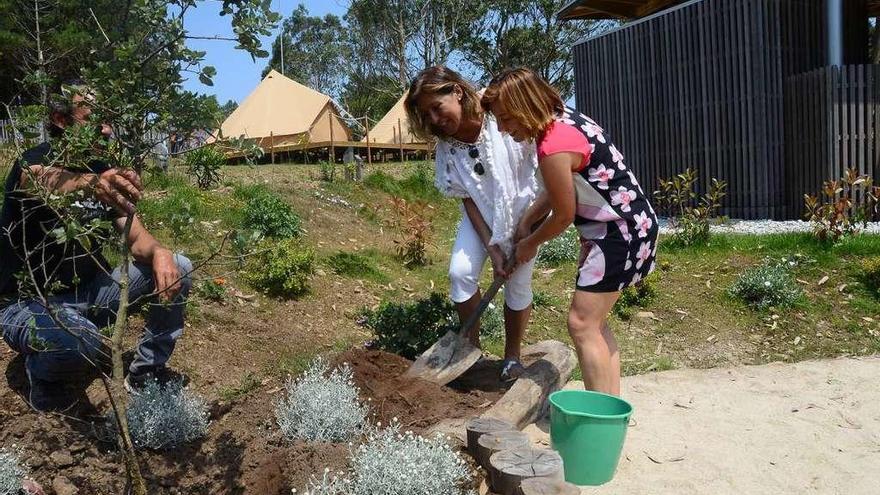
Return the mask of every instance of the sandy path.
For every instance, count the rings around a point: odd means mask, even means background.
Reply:
[[[624,378],[623,395],[636,408],[616,477],[603,487],[583,489],[582,493],[649,494],[778,494],[783,493],[880,494],[880,356],[706,370],[685,369]],[[547,442],[546,423],[527,427],[537,442]]]

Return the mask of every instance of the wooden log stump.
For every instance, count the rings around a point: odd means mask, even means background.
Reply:
[[[529,446],[530,442],[528,435],[520,431],[510,430],[512,431],[501,431],[490,433],[486,433],[479,438],[477,448],[477,454],[475,458],[479,465],[485,468],[488,473],[490,470],[490,459],[493,454],[500,451],[513,450]]]
[[[580,489],[575,485],[558,479],[543,477],[526,479],[522,481],[518,495],[580,495]]]
[[[518,430],[540,418],[546,411],[549,395],[563,386],[568,380],[577,364],[576,356],[568,346],[558,341],[543,341],[523,348],[523,359],[538,358],[527,367],[525,372],[502,398],[483,414],[513,423]]]
[[[492,455],[490,459],[490,477],[493,491],[505,495],[518,495],[522,480],[538,477],[546,477],[558,479],[563,479],[563,463],[559,454],[551,450],[527,447],[517,449],[498,452]]]
[[[495,432],[517,430],[511,423],[491,417],[477,417],[470,420],[466,425],[467,447],[468,453],[477,460],[477,442],[482,435]]]

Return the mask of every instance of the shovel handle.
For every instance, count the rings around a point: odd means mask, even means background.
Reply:
[[[468,319],[463,327],[462,327],[460,335],[464,337],[468,336],[473,327],[478,323],[480,318],[505,281],[502,277],[495,277],[492,283],[482,297],[478,306]]]

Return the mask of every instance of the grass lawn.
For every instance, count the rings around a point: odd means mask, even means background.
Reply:
[[[658,270],[653,276],[658,296],[644,308],[635,308],[631,319],[611,318],[620,346],[625,375],[679,367],[710,367],[743,363],[754,364],[880,352],[880,300],[859,282],[860,260],[880,254],[880,236],[859,236],[832,247],[817,242],[808,234],[714,236],[708,247],[665,249],[661,239]],[[432,177],[429,164],[375,164],[364,183],[321,181],[317,165],[286,165],[226,168],[226,184],[262,182],[285,198],[304,219],[308,242],[315,247],[321,268],[317,276],[368,295],[373,307],[383,300],[411,300],[447,290],[446,263],[460,213],[457,202],[440,197],[431,185]],[[797,254],[802,261],[790,271],[805,295],[793,308],[757,311],[728,295],[728,289],[740,273],[766,259],[788,258]],[[527,337],[529,342],[550,338],[567,342],[566,318],[573,285],[574,261],[553,267],[537,266],[533,285],[540,305],[535,308]],[[427,266],[408,270],[396,257],[389,194],[428,201],[433,233]],[[369,337],[358,332],[347,332],[358,308],[347,305],[346,311],[333,311],[334,303],[313,294],[305,298],[317,311],[330,309],[324,316],[338,341]],[[504,346],[500,339],[488,339],[484,347],[498,355]],[[199,248],[185,241],[179,246],[190,252]],[[226,212],[222,222],[234,222],[234,214]],[[491,275],[488,267],[483,274],[487,284]],[[194,193],[209,197],[218,193]],[[266,305],[282,304],[268,299]]]

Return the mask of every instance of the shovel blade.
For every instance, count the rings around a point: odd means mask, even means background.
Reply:
[[[455,331],[449,331],[415,361],[403,376],[410,378],[418,378],[442,385],[445,385],[464,373],[476,363],[482,355],[482,351],[473,345],[466,339],[462,338]]]

